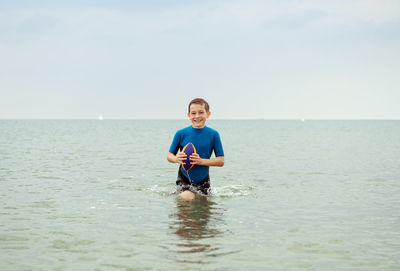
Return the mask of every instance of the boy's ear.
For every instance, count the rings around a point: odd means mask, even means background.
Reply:
[[[207,118],[209,118],[211,114],[211,111],[208,111],[207,114]]]

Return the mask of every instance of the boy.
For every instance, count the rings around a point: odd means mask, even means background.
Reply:
[[[204,99],[196,98],[189,103],[188,112],[188,116],[192,123],[192,125],[177,131],[174,137],[168,153],[167,160],[172,163],[181,163],[186,159],[186,155],[183,151],[177,154],[178,150],[182,150],[185,145],[190,142],[195,146],[197,153],[193,153],[189,158],[194,166],[187,173],[180,165],[176,183],[180,197],[185,200],[191,200],[195,197],[194,193],[199,192],[207,196],[210,188],[209,166],[217,166],[222,167],[224,164],[224,153],[220,137],[217,131],[206,126],[205,124],[211,113],[209,110],[209,105]],[[211,155],[214,150],[216,158],[211,158]]]

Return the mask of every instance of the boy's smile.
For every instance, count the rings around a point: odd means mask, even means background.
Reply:
[[[190,107],[190,111],[188,114],[188,116],[192,123],[192,127],[197,129],[204,128],[207,119],[210,115],[211,112],[207,111],[206,112],[205,105],[203,104],[191,104]]]

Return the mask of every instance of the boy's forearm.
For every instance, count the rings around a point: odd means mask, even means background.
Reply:
[[[201,159],[201,163],[200,161],[199,165],[208,166],[216,166],[220,167],[224,166],[224,158],[223,156],[219,156],[219,157],[207,159]]]
[[[167,160],[171,163],[178,163],[178,159],[177,158],[174,154],[170,153],[168,153],[167,158]]]

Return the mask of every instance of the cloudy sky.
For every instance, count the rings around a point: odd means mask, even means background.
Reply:
[[[128,0],[10,1],[0,0],[0,118],[42,118],[93,119],[102,113],[105,119],[169,119],[185,118],[188,102],[195,97],[205,97],[210,103],[213,118],[218,119],[400,119],[400,0],[280,0],[272,1],[232,0],[228,1],[208,0],[160,0],[132,1]]]

